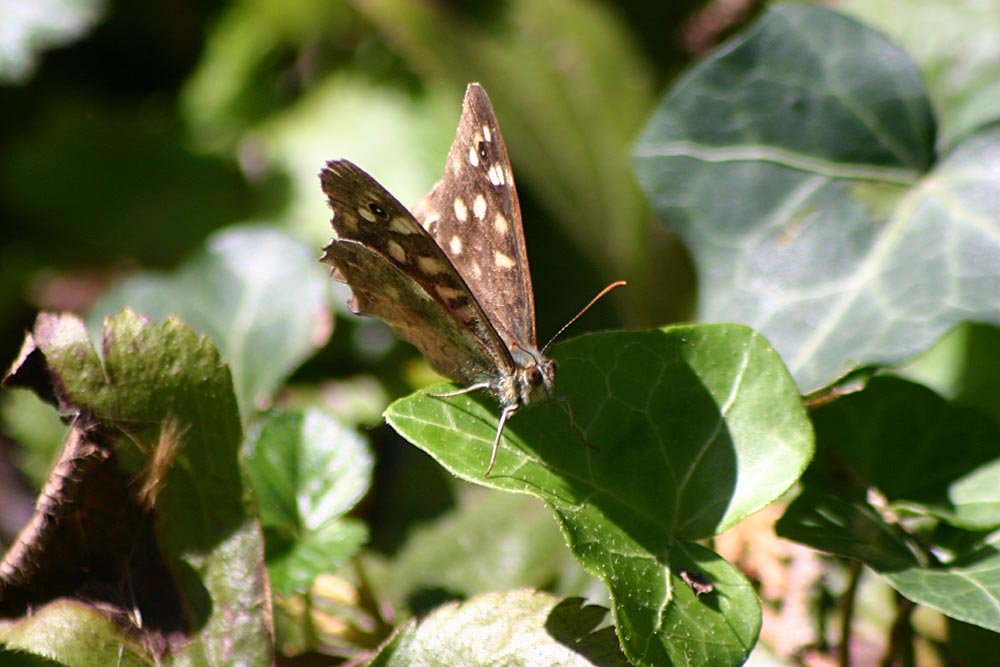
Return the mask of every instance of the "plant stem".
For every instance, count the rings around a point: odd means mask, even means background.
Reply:
[[[843,595],[841,608],[839,650],[839,667],[851,667],[850,651],[851,629],[856,597],[862,570],[862,562],[852,559],[850,562],[848,586]]]
[[[897,613],[890,632],[890,641],[887,647],[885,656],[881,662],[881,667],[903,667],[913,664],[912,637],[912,627],[910,623],[910,619],[917,604],[897,594]]]

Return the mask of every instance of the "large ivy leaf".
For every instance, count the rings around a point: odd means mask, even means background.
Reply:
[[[893,378],[875,378],[866,389],[819,408],[813,414],[819,448],[817,459],[803,478],[804,490],[777,524],[780,535],[815,547],[864,561],[884,575],[891,584],[910,599],[937,608],[950,616],[995,630],[1000,629],[999,596],[1000,551],[995,538],[983,540],[982,536],[1000,526],[1000,494],[996,482],[1000,469],[1000,427],[972,408],[954,406],[920,385]],[[960,529],[928,531],[928,519],[938,520]]]
[[[947,146],[969,134],[976,128],[1000,118],[1000,45],[1000,4],[978,0],[955,0],[945,3],[935,0],[843,0],[837,3],[839,9],[886,33],[919,63],[936,110],[940,115],[940,145]]]
[[[276,229],[249,226],[226,229],[208,238],[204,248],[170,275],[148,273],[136,275],[111,289],[91,310],[87,319],[91,331],[98,331],[104,318],[126,306],[155,319],[176,316],[212,339],[231,368],[242,414],[246,416],[268,401],[289,374],[327,340],[330,330],[326,300],[329,278],[316,260],[316,254],[305,245]]]
[[[412,623],[406,626],[385,646],[371,663],[372,667],[390,667],[416,665],[498,665],[549,667],[555,665],[574,667],[597,665],[608,667],[629,665],[620,652],[610,628],[598,629],[607,611],[595,606],[582,606],[579,599],[561,600],[545,593],[524,591],[485,594],[464,603],[441,607],[418,624]]]
[[[497,419],[495,402],[466,395],[446,398],[418,394],[393,403],[385,414],[391,425],[458,476],[502,489],[536,495],[553,509],[573,553],[588,571],[601,578],[611,591],[617,628],[627,656],[643,664],[685,664],[692,655],[712,665],[740,664],[753,644],[759,627],[759,606],[752,588],[737,570],[713,553],[689,541],[714,535],[774,500],[796,480],[812,454],[812,435],[796,387],[774,351],[761,336],[739,325],[687,326],[648,332],[592,334],[557,346],[553,354],[560,364],[559,380],[587,446],[572,428],[566,406],[558,402],[526,409],[508,424],[492,476],[484,479]],[[684,578],[702,574],[717,591],[709,603],[694,595]]]
[[[63,555],[60,544],[36,540],[34,557],[26,565],[44,572],[42,561],[55,558],[58,568],[67,569],[79,560],[81,580],[69,583],[61,595],[77,599],[72,604],[58,603],[49,617],[38,613],[46,599],[33,603],[33,613],[0,625],[0,638],[13,647],[48,655],[51,633],[82,642],[76,654],[67,643],[67,664],[114,664],[124,653],[147,664],[206,665],[220,662],[264,665],[271,662],[270,618],[261,534],[252,511],[238,456],[242,436],[231,376],[211,342],[174,318],[155,325],[126,310],[104,323],[99,355],[82,322],[74,317],[41,314],[5,384],[29,387],[64,413],[77,416],[67,450],[76,442],[90,442],[110,455],[101,460],[132,481],[113,487],[102,482],[116,477],[95,478],[85,469],[73,467],[69,487],[75,487],[71,528],[58,524],[60,513],[45,528],[50,532],[66,529],[79,535],[88,552],[100,549],[119,534],[153,535],[153,542],[127,544],[114,557],[127,564],[123,571],[104,572],[111,565],[87,566],[83,551]],[[117,525],[94,513],[102,499],[115,496],[144,510],[123,516],[138,525]],[[107,617],[117,604],[117,639],[109,639]],[[162,562],[170,576],[157,578],[147,562]],[[27,595],[48,582],[21,581]],[[93,601],[97,592],[108,588],[119,593]],[[103,659],[92,659],[91,651],[102,651]]]
[[[656,208],[682,236],[696,259],[700,282],[700,318],[710,321],[740,321],[762,332],[776,346],[804,392],[822,387],[859,365],[897,363],[927,347],[955,323],[967,319],[1000,322],[1000,256],[995,212],[1000,200],[1000,127],[966,137],[934,163],[934,120],[919,73],[911,61],[880,34],[835,13],[816,7],[786,4],[772,9],[750,30],[691,71],[664,100],[635,147],[635,162],[642,184]]]
[[[267,561],[273,589],[283,595],[306,590],[318,574],[332,571],[358,549],[368,536],[364,523],[344,517],[368,491],[371,481],[373,459],[365,441],[356,432],[321,412],[311,410],[303,412],[271,413],[256,425],[247,445],[247,463],[249,475],[261,507],[261,521],[269,532]]]

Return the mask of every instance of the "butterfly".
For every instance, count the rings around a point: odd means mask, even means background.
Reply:
[[[484,89],[476,82],[467,87],[461,119],[442,180],[410,211],[368,174],[348,160],[330,161],[319,175],[332,212],[333,237],[321,259],[333,266],[332,277],[347,284],[354,293],[349,304],[353,312],[378,317],[418,349],[436,371],[466,387],[439,397],[486,389],[498,400],[501,410],[486,476],[492,471],[506,423],[520,408],[553,399],[557,364],[537,345],[533,293],[517,192],[496,115]],[[621,282],[607,286],[592,302]]]

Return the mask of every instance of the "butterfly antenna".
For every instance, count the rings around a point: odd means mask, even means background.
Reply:
[[[610,284],[605,287],[595,296],[573,317],[556,332],[545,345],[540,352],[543,354],[561,334],[573,324],[593,306],[598,301],[612,290],[627,284],[623,279]]]

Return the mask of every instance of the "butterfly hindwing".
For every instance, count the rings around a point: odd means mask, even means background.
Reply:
[[[487,388],[502,407],[486,473],[490,474],[497,457],[506,422],[522,407],[550,400],[555,388],[556,363],[537,348],[532,289],[517,193],[497,119],[484,89],[471,83],[466,92],[462,115],[442,180],[415,206],[412,214],[366,173],[346,160],[329,162],[320,177],[334,215],[332,222],[335,234],[322,259],[334,266],[334,276],[352,287],[354,311],[384,319],[403,338],[413,343],[439,372],[467,386],[458,393]]]
[[[519,203],[507,153],[493,108],[483,88],[474,82],[467,89],[460,124],[448,157],[444,176],[431,192],[414,207],[414,215],[430,233],[466,282],[499,335],[507,345],[537,347],[533,296]]]
[[[392,326],[401,337],[416,346],[436,370],[454,380],[469,384],[491,380],[497,373],[510,372],[513,365],[510,355],[467,285],[438,245],[407,209],[365,172],[348,160],[328,162],[320,176],[323,189],[334,212],[332,223],[336,236],[325,249],[324,261],[334,266],[334,276],[349,285],[354,295],[352,306],[357,312],[377,317]]]

